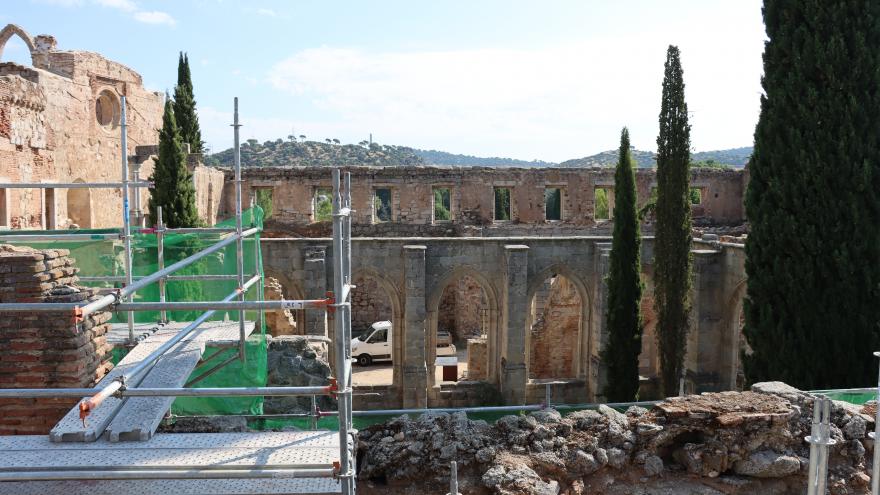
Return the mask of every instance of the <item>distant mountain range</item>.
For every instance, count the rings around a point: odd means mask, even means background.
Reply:
[[[261,144],[253,138],[241,144],[242,167],[279,166],[416,166],[421,165],[503,167],[559,167],[566,168],[589,167],[610,167],[616,165],[618,150],[610,150],[582,158],[568,160],[558,163],[536,160],[530,161],[496,157],[479,157],[432,150],[422,150],[409,147],[362,142],[358,144],[341,144],[337,142],[298,141],[293,139],[268,141]],[[739,168],[744,167],[752,153],[752,147],[730,149],[692,153],[692,161],[705,163],[709,166],[729,166]],[[205,164],[217,166],[233,166],[232,148],[205,157]],[[632,149],[632,155],[640,168],[656,167],[655,153]]]

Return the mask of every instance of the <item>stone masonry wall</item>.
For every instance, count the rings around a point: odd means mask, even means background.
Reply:
[[[564,277],[556,276],[550,286],[549,294],[541,312],[535,315],[530,334],[530,378],[536,379],[551,378],[570,378],[574,376],[573,362],[583,307],[577,292],[571,282]]]
[[[352,174],[352,201],[354,209],[353,234],[365,236],[432,236],[575,235],[587,229],[607,228],[608,221],[594,219],[595,188],[611,190],[613,204],[614,168],[521,168],[367,167],[344,168]],[[314,214],[315,191],[330,187],[331,175],[326,167],[256,167],[243,170],[243,196],[249,198],[254,188],[271,188],[274,206],[271,230],[311,237],[329,236],[330,222],[317,223]],[[746,175],[742,170],[694,169],[691,173],[691,185],[701,189],[702,202],[694,207],[695,223],[710,225],[740,225],[744,220],[743,197]],[[434,188],[449,188],[452,220],[440,221],[433,219],[433,192]],[[494,188],[508,188],[511,192],[511,220],[494,221]],[[379,222],[374,215],[373,198],[377,189],[391,189],[391,222]],[[657,181],[654,169],[638,169],[636,176],[639,205],[647,202]],[[546,220],[544,195],[546,188],[559,188],[562,192],[562,220]],[[225,169],[227,181],[223,193],[223,211],[233,212],[232,171]]]
[[[483,330],[483,314],[487,307],[484,291],[478,282],[469,276],[464,276],[445,288],[440,303],[438,311],[438,329],[448,331],[456,345],[464,345],[468,338],[479,336]]]
[[[113,367],[109,362],[111,346],[106,343],[105,335],[109,327],[110,312],[92,314],[79,324],[75,321],[73,312],[41,313],[10,313],[0,313],[0,388],[68,388],[91,387]],[[87,301],[96,296],[91,290],[77,286],[77,269],[67,250],[35,250],[30,248],[0,245],[0,303],[21,302],[78,303]],[[0,399],[0,434],[46,434],[63,415],[77,403],[77,399]]]
[[[467,355],[468,357],[467,380],[472,381],[488,379],[488,346],[486,337],[471,338],[467,340]]]
[[[373,277],[359,275],[354,278],[353,284],[358,288],[352,294],[352,334],[356,336],[368,330],[374,322],[387,320],[393,322],[393,312],[390,299],[386,292]]]

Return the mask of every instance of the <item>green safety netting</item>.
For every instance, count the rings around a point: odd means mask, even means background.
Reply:
[[[120,239],[105,239],[99,234],[118,233],[118,228],[56,231],[8,231],[4,235],[29,234],[93,234],[93,238],[85,240],[24,241],[20,243],[40,249],[67,248],[75,260],[81,277],[109,276],[120,277],[125,274],[124,245]],[[265,386],[267,373],[265,327],[258,311],[245,311],[245,320],[260,323],[246,342],[246,363],[237,360],[197,383],[194,387],[240,387]],[[187,398],[177,398],[172,407],[172,413],[181,415],[218,414],[261,414],[263,399],[256,397],[226,398]],[[167,280],[165,301],[219,301],[234,292],[239,285],[234,278],[219,280]],[[163,238],[165,267],[207,248],[223,239],[223,233],[166,233]],[[131,245],[132,257],[132,272],[134,277],[149,275],[159,270],[157,236],[151,229],[132,229]],[[234,242],[174,273],[173,275],[237,275],[236,247]],[[246,281],[256,274],[263,276],[261,255],[258,248],[259,235],[244,238],[244,272]],[[242,228],[262,227],[263,211],[257,206],[242,213]],[[136,293],[133,302],[159,302],[159,285],[155,283]],[[196,369],[191,376],[197,376],[238,352],[237,348],[223,350],[220,355]],[[197,310],[167,312],[168,320],[181,322],[192,321],[204,312]],[[135,323],[157,322],[160,316],[160,312],[135,312]],[[217,311],[210,319],[214,321],[238,321],[238,311]],[[261,300],[263,292],[262,279],[246,293],[246,300]],[[122,287],[122,282],[98,282],[80,280],[81,285],[95,287]],[[111,360],[117,364],[128,351],[124,347],[118,346],[112,350]],[[235,228],[235,218],[218,223],[216,227]],[[122,323],[128,321],[125,313],[116,313],[111,322]],[[210,346],[204,354],[215,354]]]

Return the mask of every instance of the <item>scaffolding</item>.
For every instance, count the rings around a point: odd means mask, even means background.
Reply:
[[[244,229],[242,225],[242,205],[238,99],[234,98],[234,160],[235,228],[167,228],[163,223],[161,207],[157,212],[156,226],[138,232],[157,235],[158,270],[146,276],[134,277],[132,267],[132,223],[140,225],[140,188],[153,186],[137,177],[130,178],[127,150],[126,99],[121,97],[121,183],[22,183],[0,184],[0,188],[116,188],[122,191],[122,227],[118,233],[85,234],[56,232],[50,233],[0,235],[0,241],[37,241],[58,240],[71,241],[105,239],[121,240],[124,245],[124,274],[120,277],[82,277],[83,281],[121,282],[125,285],[86,304],[50,303],[0,303],[0,312],[72,312],[77,323],[98,310],[126,313],[129,345],[135,345],[134,313],[140,311],[160,311],[159,324],[167,323],[167,312],[177,310],[205,311],[140,361],[108,383],[94,388],[40,389],[0,389],[0,398],[82,398],[78,407],[83,420],[109,397],[232,397],[311,396],[315,415],[319,414],[315,405],[315,396],[335,396],[338,404],[338,460],[328,464],[264,465],[257,469],[219,469],[215,466],[182,471],[137,469],[129,470],[111,469],[67,470],[56,472],[17,470],[4,472],[0,481],[193,479],[219,478],[228,479],[289,478],[333,478],[339,481],[341,494],[355,494],[355,461],[353,450],[356,444],[352,418],[351,327],[351,185],[349,172],[342,176],[338,168],[333,170],[333,289],[324,300],[245,301],[245,294],[261,280],[262,274],[244,274],[244,239],[254,235],[255,249],[259,254],[259,227]],[[325,311],[334,328],[334,377],[327,386],[274,387],[187,388],[235,359],[245,362],[245,310],[305,309]],[[154,388],[137,386],[159,359],[202,325],[218,310],[238,311],[238,354],[192,379],[183,387]],[[237,281],[237,288],[221,301],[190,301],[170,302],[166,300],[166,281],[171,280],[230,280]],[[223,236],[218,242],[168,266],[164,258],[164,236],[171,233],[209,233]],[[173,275],[178,271],[233,243],[236,251],[236,275]],[[135,292],[155,283],[159,288],[159,302],[133,302]],[[129,198],[133,192],[135,211],[130,211]]]

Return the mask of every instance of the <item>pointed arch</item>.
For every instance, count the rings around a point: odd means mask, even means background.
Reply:
[[[476,268],[470,265],[462,265],[446,272],[432,288],[427,300],[426,309],[427,334],[425,340],[425,355],[428,368],[428,387],[440,386],[436,382],[434,371],[434,365],[436,357],[436,336],[438,328],[440,303],[446,287],[464,277],[470,277],[482,288],[488,308],[487,321],[488,350],[487,381],[497,383],[498,379],[499,353],[501,338],[499,331],[500,324],[500,301],[498,289],[487,277]]]
[[[34,61],[34,54],[36,50],[35,44],[33,38],[23,29],[19,26],[14,24],[7,24],[0,32],[0,63],[2,60],[3,53],[6,44],[13,35],[16,35],[21,38],[28,48],[31,55],[32,65],[36,65]]]

